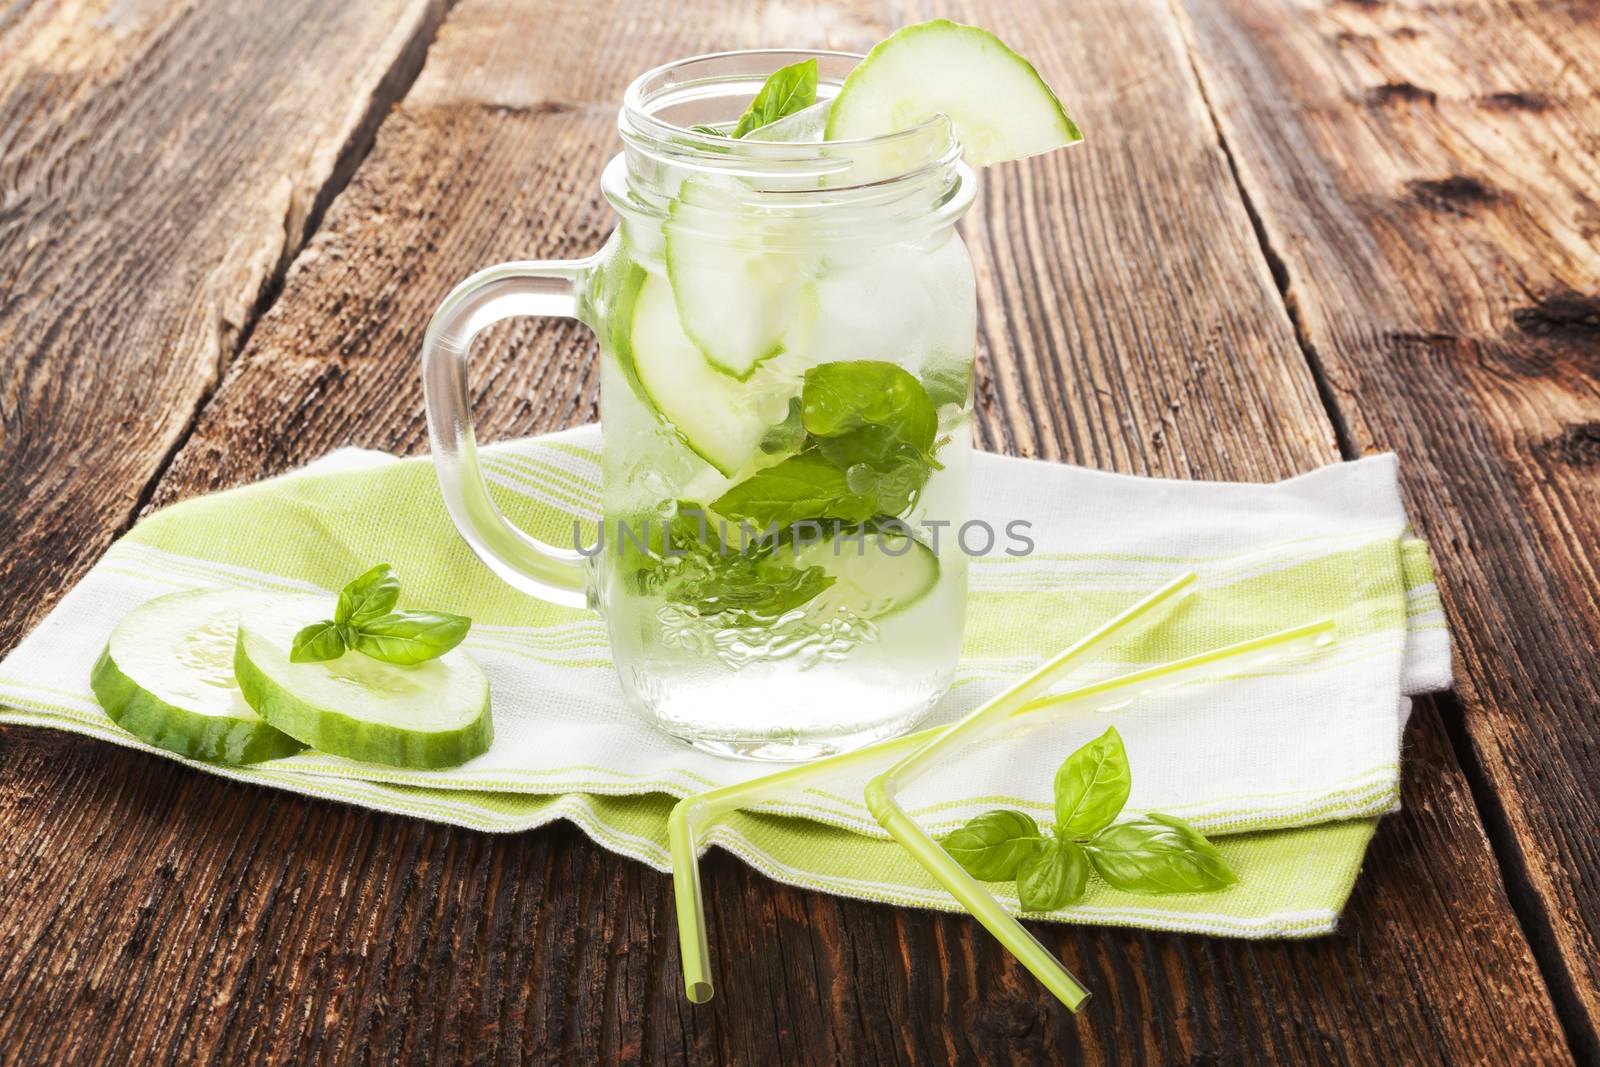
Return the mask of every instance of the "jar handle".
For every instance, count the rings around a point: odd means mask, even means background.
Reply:
[[[578,318],[578,293],[595,260],[527,261],[506,263],[482,270],[462,282],[446,297],[429,324],[423,341],[422,364],[428,427],[437,476],[447,510],[465,541],[494,573],[519,590],[560,606],[586,606],[587,567],[578,549],[557,547],[533,537],[510,522],[491,496],[477,454],[468,389],[468,357],[472,339],[488,326],[516,315]]]

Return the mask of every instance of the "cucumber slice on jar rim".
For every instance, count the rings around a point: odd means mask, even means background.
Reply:
[[[296,663],[289,660],[294,635],[308,623],[331,616],[333,605],[327,597],[277,597],[241,618],[233,663],[239,686],[249,704],[264,720],[319,751],[352,759],[411,769],[430,769],[457,765],[488,750],[493,737],[488,680],[473,660],[459,649],[419,664],[402,666],[386,663],[352,651],[332,660]]]
[[[870,138],[906,130],[941,114],[949,119],[969,164],[983,166],[1043,153],[1081,140],[1080,131],[1032,64],[987,30],[941,19],[905,27],[874,47],[844,82],[831,108],[825,134],[827,140]]]
[[[234,591],[204,590],[175,593],[153,599],[129,613],[115,628],[91,674],[91,686],[99,703],[117,724],[148,743],[193,759],[234,764],[246,764],[293,755],[305,746],[267,723],[249,706],[235,680],[233,661],[238,617],[260,599],[256,595]]]

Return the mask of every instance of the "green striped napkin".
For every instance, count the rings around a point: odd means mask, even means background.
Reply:
[[[1390,455],[1332,467],[1273,486],[1132,479],[1051,464],[977,455],[972,513],[997,527],[1025,518],[1037,545],[1028,557],[986,556],[971,560],[968,624],[957,682],[933,721],[953,720],[1080,635],[1185,569],[1198,571],[1197,592],[1176,616],[1081,671],[1083,680],[1175,658],[1322,617],[1335,619],[1337,640],[1327,648],[1054,720],[1021,742],[984,745],[903,797],[910,812],[937,833],[996,803],[1047,814],[1052,773],[1064,755],[1114,722],[1127,743],[1136,785],[1127,810],[1180,813],[1212,835],[1242,880],[1223,893],[1143,898],[1094,883],[1083,901],[1049,918],[1253,937],[1313,935],[1333,929],[1378,818],[1399,805],[1400,742],[1411,694],[1449,686],[1449,647],[1424,545],[1408,536]],[[476,622],[466,646],[485,667],[493,686],[496,741],[489,753],[451,771],[418,772],[360,764],[312,751],[246,769],[192,764],[210,773],[484,831],[520,831],[565,817],[603,846],[666,870],[665,818],[675,798],[768,771],[771,766],[719,759],[675,742],[642,723],[622,702],[599,618],[530,600],[502,585],[464,548],[445,515],[428,461],[346,449],[294,474],[176,505],[138,523],[0,665],[0,722],[65,729],[177,759],[122,732],[93,702],[87,675],[112,626],[133,606],[176,589],[214,587],[330,593],[376,561],[396,564],[410,603],[468,613]],[[860,781],[842,780],[728,819],[708,839],[776,879],[836,894],[953,910],[956,905],[878,827],[862,805]],[[573,518],[598,518],[598,428],[588,427],[484,450],[495,495],[514,520],[553,542],[571,539]]]

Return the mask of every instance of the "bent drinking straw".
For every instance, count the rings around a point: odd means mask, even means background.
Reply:
[[[1062,671],[1136,623],[1148,624],[1157,608],[1171,607],[1194,583],[1196,575],[1188,571],[1095,629],[952,727],[937,727],[783,770],[773,774],[689,796],[678,802],[670,813],[667,828],[686,995],[693,1004],[708,1001],[713,993],[701,886],[697,861],[698,839],[706,826],[727,814],[777,797],[800,785],[829,777],[858,764],[874,763],[896,753],[912,750],[955,735],[969,723],[1001,706],[1012,711],[1049,686]]]
[[[1253,652],[1281,651],[1288,645],[1325,638],[1334,629],[1331,620],[1322,620],[1085,686],[1063,693],[1027,700],[1027,680],[944,731],[868,783],[865,793],[866,805],[882,827],[1041,981],[1070,1010],[1077,1011],[1089,995],[1051,952],[1018,922],[983,885],[971,876],[899,806],[895,791],[931,766],[934,758],[959,738],[973,738],[986,727],[1019,714],[1076,704],[1132,687],[1176,684]]]

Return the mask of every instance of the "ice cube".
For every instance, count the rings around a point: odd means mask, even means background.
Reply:
[[[748,133],[744,139],[780,142],[821,142],[832,105],[831,99],[815,104]]]

